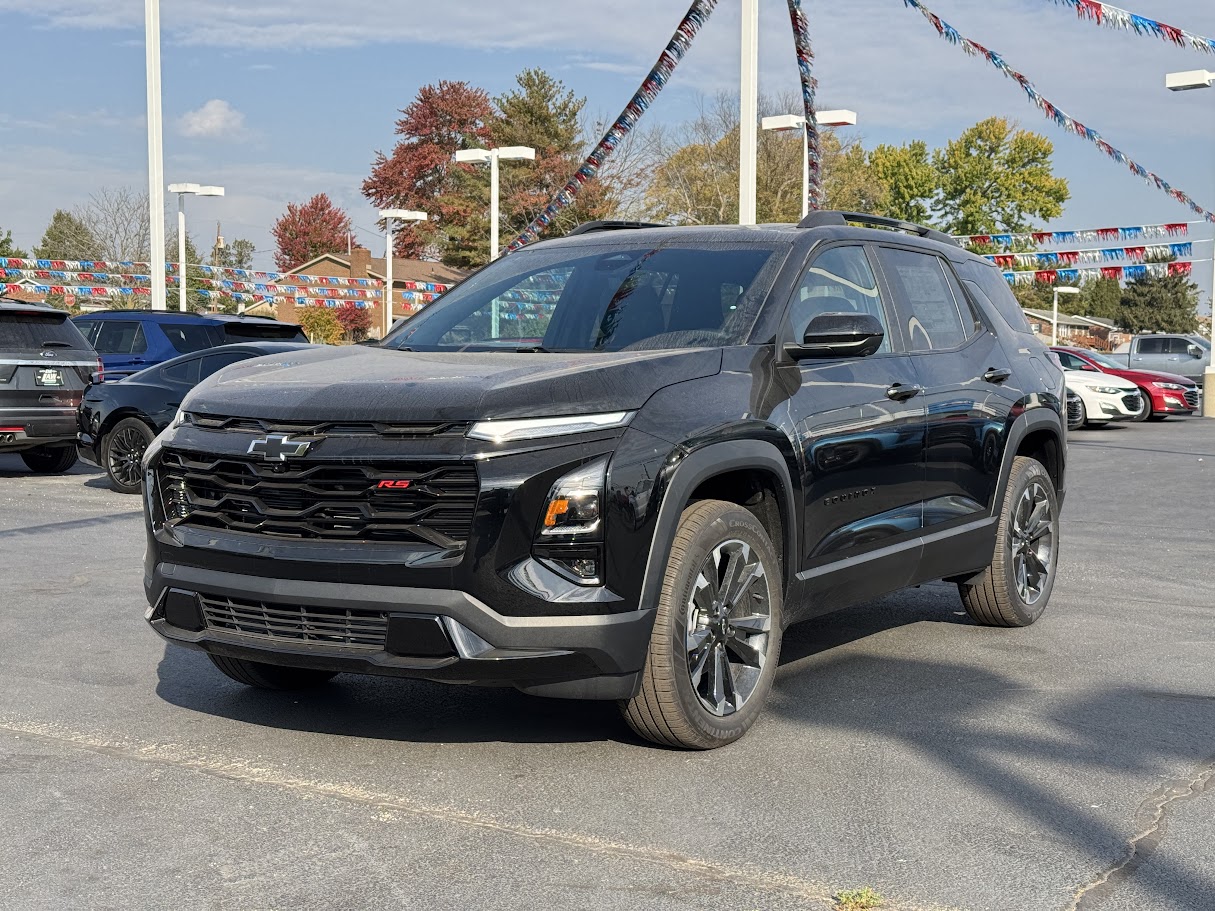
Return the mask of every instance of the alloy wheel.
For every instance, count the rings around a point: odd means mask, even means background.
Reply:
[[[146,438],[137,428],[128,426],[118,429],[109,444],[108,459],[108,468],[113,478],[121,484],[130,487],[138,486],[141,480],[142,460],[148,445]]]
[[[754,692],[768,658],[771,624],[768,583],[764,568],[758,556],[745,541],[730,539],[718,545],[709,553],[696,576],[686,610],[686,642],[687,666],[693,689],[702,705],[714,715],[725,716],[737,712]]]
[[[1052,567],[1054,543],[1053,518],[1049,496],[1043,484],[1036,480],[1028,485],[1020,497],[1012,516],[1010,542],[1016,586],[1022,602],[1028,606],[1039,600],[1047,586]]]

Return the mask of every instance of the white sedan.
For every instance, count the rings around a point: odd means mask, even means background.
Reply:
[[[1065,371],[1066,388],[1080,397],[1083,410],[1083,426],[1100,426],[1112,421],[1132,420],[1141,412],[1142,406],[1141,392],[1133,382],[1111,374],[1069,369]]]

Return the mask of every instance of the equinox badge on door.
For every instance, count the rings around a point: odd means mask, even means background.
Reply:
[[[310,440],[291,440],[287,434],[271,434],[266,437],[253,440],[247,449],[248,454],[261,454],[266,461],[285,461],[290,457],[299,457],[305,454],[312,444]]]

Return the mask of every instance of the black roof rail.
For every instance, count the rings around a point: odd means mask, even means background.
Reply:
[[[819,210],[811,212],[797,224],[799,228],[809,228],[829,226],[845,226],[849,223],[853,223],[902,231],[957,247],[957,241],[952,237],[944,233],[928,227],[888,217],[845,211]]]
[[[628,229],[636,229],[670,227],[670,225],[664,224],[635,221],[609,220],[597,220],[580,224],[564,236],[569,237],[597,232]]]

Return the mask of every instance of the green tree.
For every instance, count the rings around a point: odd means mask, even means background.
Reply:
[[[933,154],[932,162],[939,174],[939,194],[932,207],[946,230],[956,234],[984,234],[1028,231],[1031,227],[1031,219],[1047,220],[1061,215],[1063,205],[1070,196],[1067,181],[1052,174],[1053,145],[1046,137],[1024,130],[1020,130],[1004,118],[993,117],[980,122]]]
[[[335,345],[342,341],[344,334],[343,328],[332,308],[322,305],[300,307],[296,312],[296,319],[312,343]]]
[[[1122,328],[1134,333],[1152,332],[1193,333],[1198,328],[1197,308],[1200,290],[1186,275],[1178,273],[1159,276],[1148,274],[1128,281],[1122,291],[1120,303],[1118,322]]]
[[[43,259],[70,260],[92,260],[98,256],[98,241],[84,220],[78,216],[65,210],[56,209],[39,243],[34,249],[35,257]]]
[[[232,269],[252,269],[252,258],[255,251],[255,246],[253,242],[244,238],[239,238],[227,243],[223,248],[217,248],[214,252],[214,265]]]
[[[933,165],[925,142],[917,140],[903,146],[879,145],[868,154],[867,162],[873,178],[883,186],[884,192],[875,209],[876,213],[920,224],[928,224],[930,216],[930,207],[940,182],[939,174]]]
[[[1087,281],[1081,287],[1081,294],[1076,298],[1075,313],[1080,315],[1117,321],[1120,319],[1122,289],[1118,280],[1101,277]]]
[[[16,246],[13,241],[11,230],[5,230],[0,236],[0,257],[4,257],[27,258],[27,253]]]

